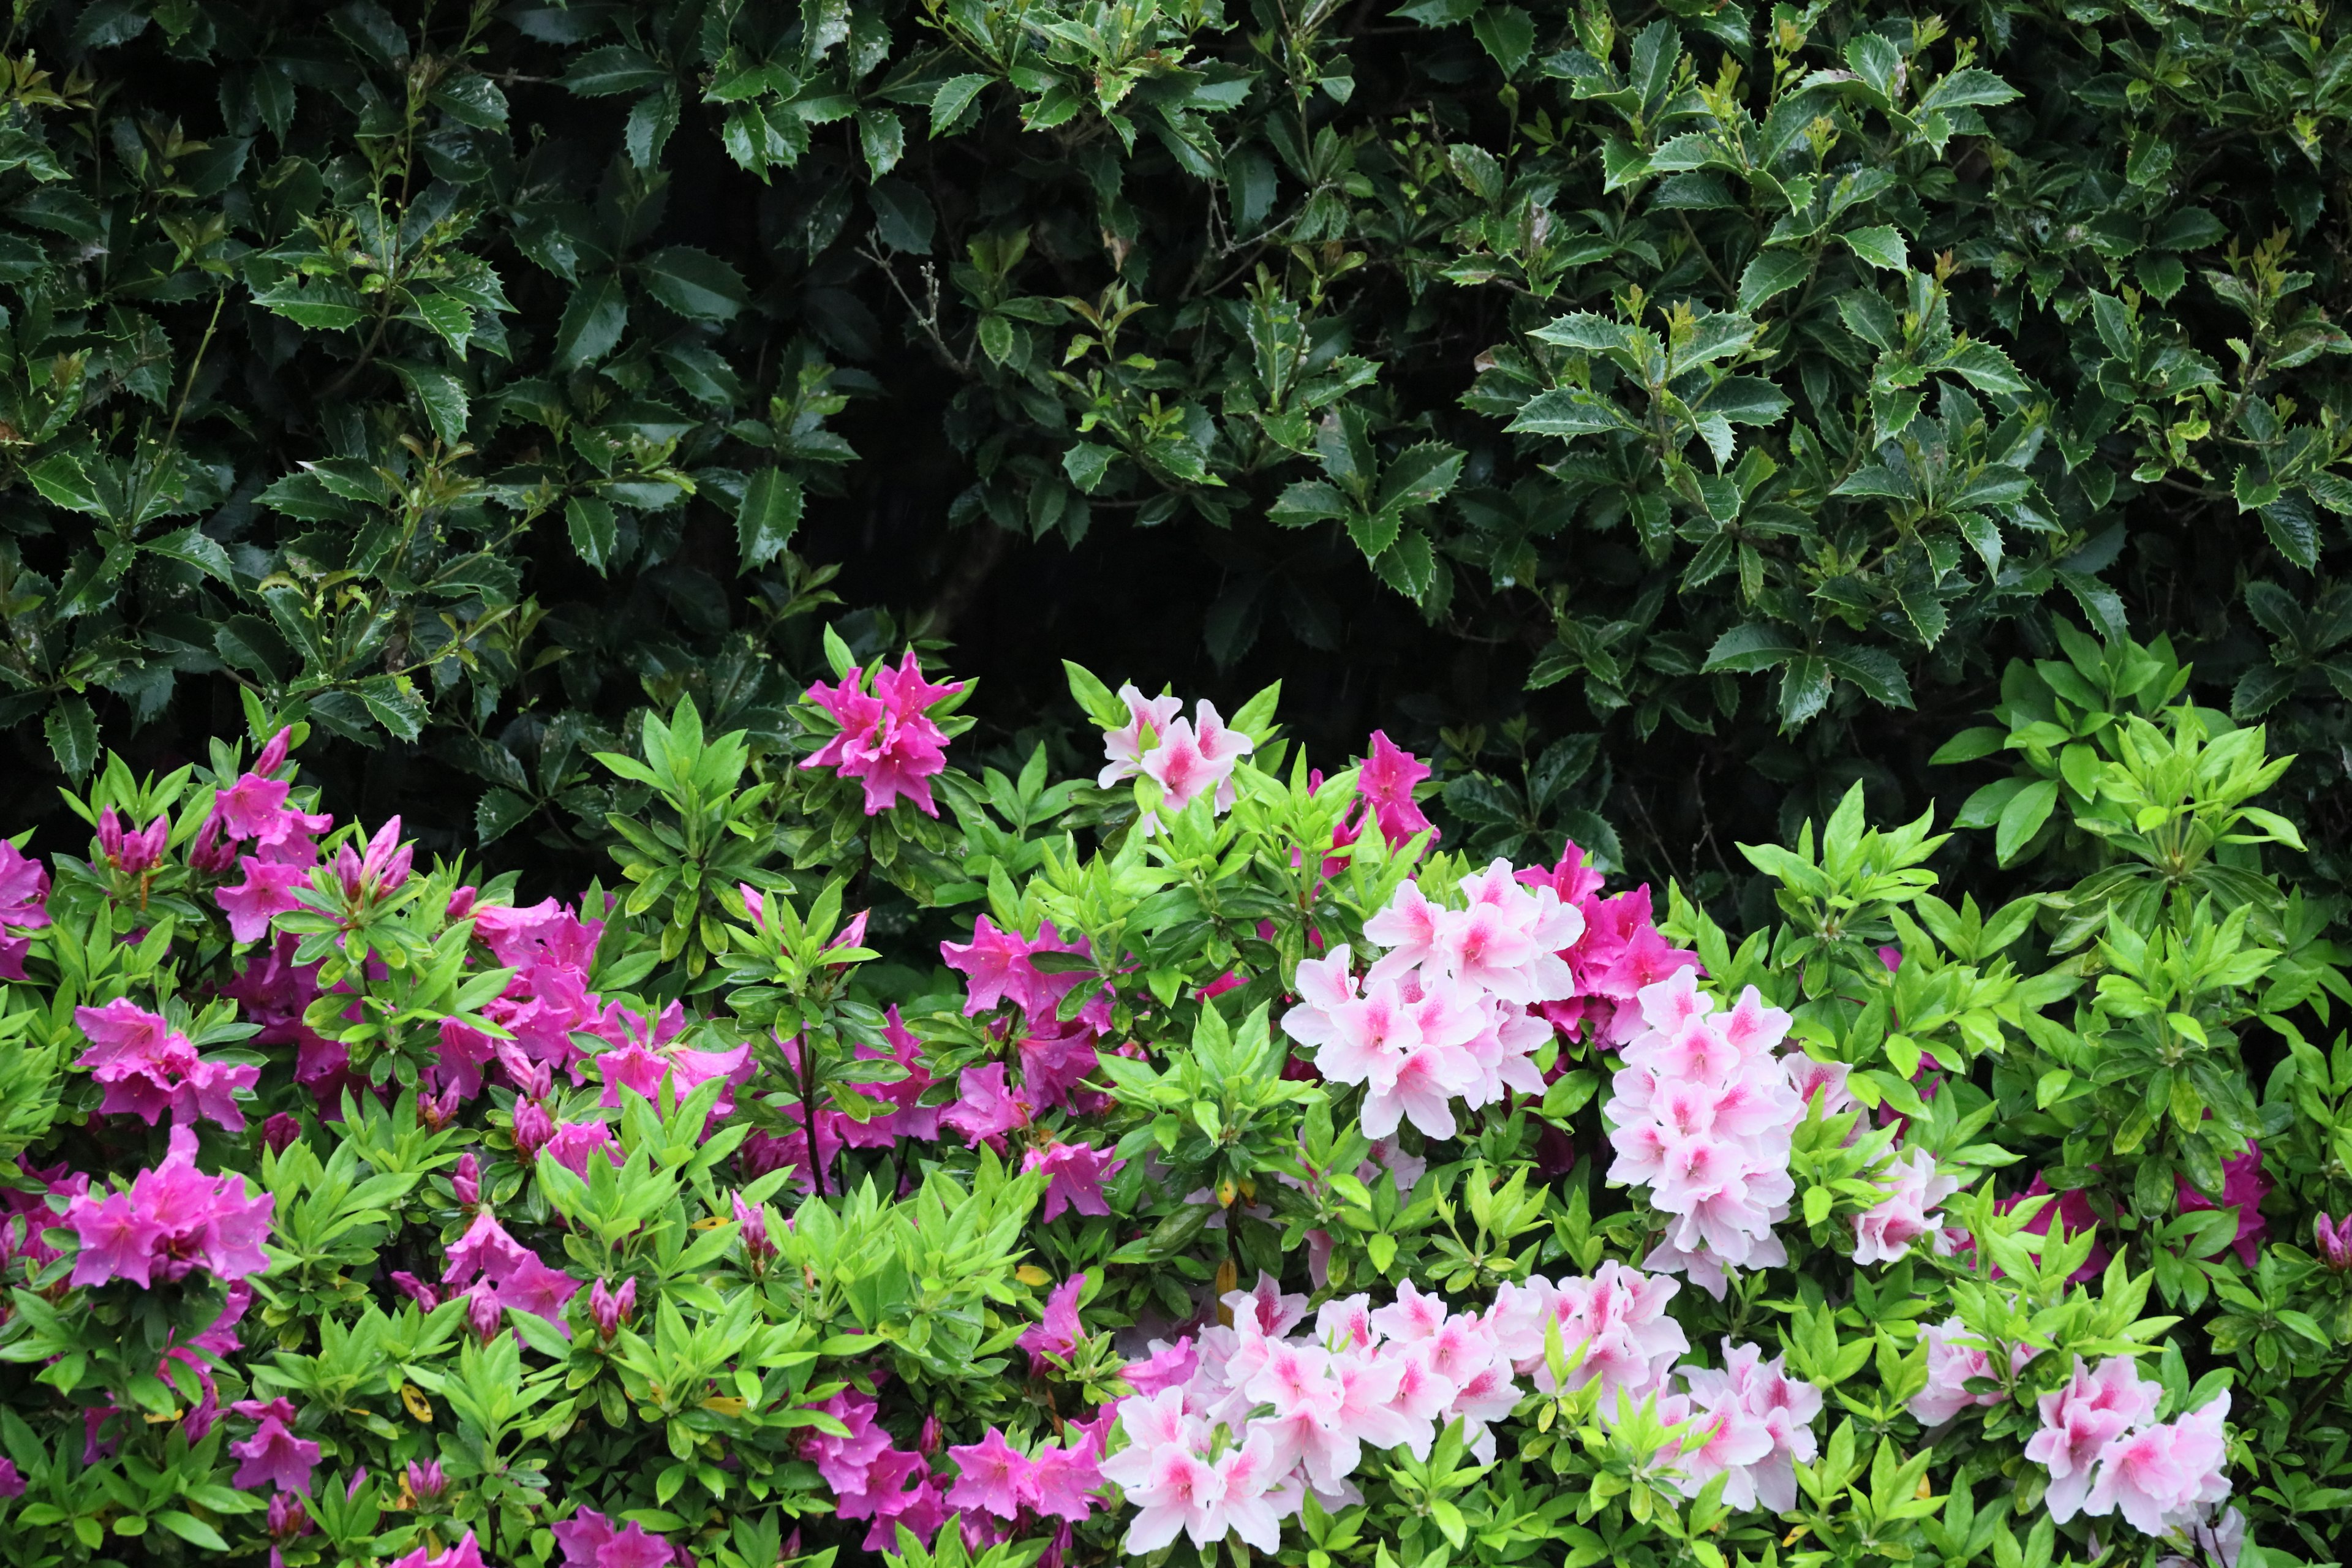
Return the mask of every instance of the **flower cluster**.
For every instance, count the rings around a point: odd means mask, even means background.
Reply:
[[[947,736],[930,711],[944,700],[964,691],[964,683],[933,684],[924,679],[917,655],[910,648],[898,667],[876,665],[869,683],[862,668],[852,666],[834,687],[814,683],[806,697],[837,722],[838,731],[799,766],[804,769],[828,768],[862,783],[866,815],[880,815],[904,798],[929,816],[938,816],[929,781],[944,770]]]
[[[195,1168],[196,1135],[191,1128],[177,1124],[171,1131],[169,1153],[159,1166],[139,1173],[127,1190],[77,1195],[68,1206],[63,1220],[80,1243],[69,1282],[76,1286],[98,1285],[118,1278],[143,1286],[182,1279],[200,1267],[225,1282],[264,1271],[269,1263],[260,1245],[275,1204],[274,1194],[246,1195],[247,1179],[236,1174],[206,1175]]]
[[[233,1131],[244,1130],[246,1120],[235,1099],[239,1091],[250,1090],[258,1079],[259,1067],[201,1057],[187,1037],[159,1016],[121,997],[100,1008],[84,1006],[75,1009],[76,1025],[93,1044],[78,1060],[105,1089],[100,1114],[134,1114],[152,1126],[164,1114],[185,1125],[207,1119]]]
[[[1562,1031],[1614,1047],[1629,1041],[1645,1026],[1638,998],[1642,990],[1698,963],[1696,953],[1675,948],[1654,924],[1650,889],[1647,884],[1602,899],[1603,879],[1572,840],[1553,867],[1527,868],[1515,873],[1519,882],[1550,891],[1582,918],[1582,936],[1560,956],[1570,963],[1574,985],[1567,998],[1541,1002],[1536,1009]]]
[[[1162,792],[1162,810],[1180,813],[1205,794],[1220,815],[1231,809],[1237,796],[1233,776],[1239,760],[1255,750],[1251,737],[1228,728],[1213,703],[1198,700],[1192,721],[1181,717],[1181,699],[1170,694],[1148,700],[1130,683],[1117,693],[1129,712],[1129,723],[1105,734],[1106,763],[1097,780],[1102,789],[1139,775],[1150,779]],[[1139,825],[1144,833],[1157,831],[1156,815]]]
[[[1523,1392],[1513,1377],[1513,1355],[1493,1314],[1452,1311],[1444,1300],[1403,1284],[1393,1304],[1375,1309],[1364,1294],[1324,1302],[1308,1334],[1291,1335],[1306,1316],[1307,1298],[1283,1294],[1274,1279],[1263,1275],[1254,1291],[1231,1291],[1223,1301],[1233,1321],[1172,1344],[1155,1342],[1150,1359],[1129,1366],[1126,1380],[1139,1391],[1117,1406],[1129,1446],[1101,1468],[1137,1510],[1125,1541],[1130,1554],[1158,1550],[1183,1532],[1202,1546],[1234,1532],[1260,1550],[1276,1551],[1279,1526],[1311,1493],[1328,1509],[1356,1500],[1349,1480],[1367,1449],[1402,1448],[1425,1459],[1438,1433],[1458,1419],[1471,1450],[1490,1460],[1496,1452],[1491,1426],[1509,1414]]]
[[[1552,1026],[1529,1008],[1573,994],[1572,972],[1559,953],[1583,936],[1582,916],[1546,887],[1522,888],[1507,861],[1496,860],[1484,872],[1461,879],[1464,908],[1433,903],[1418,882],[1407,882],[1364,927],[1367,941],[1385,949],[1359,978],[1347,945],[1299,965],[1296,984],[1302,1004],[1285,1014],[1281,1026],[1292,1038],[1316,1050],[1316,1068],[1329,1081],[1367,1086],[1360,1119],[1367,1136],[1387,1137],[1406,1119],[1425,1136],[1446,1139],[1456,1131],[1453,1100],[1475,1108],[1498,1102],[1507,1091],[1540,1095],[1546,1085],[1531,1057],[1553,1037]]]
[[[1766,1005],[1751,986],[1727,1012],[1715,1013],[1713,999],[1696,989],[1696,971],[1687,968],[1640,991],[1637,1000],[1647,1028],[1626,1046],[1608,1110],[1615,1155],[1609,1180],[1646,1186],[1653,1205],[1671,1218],[1665,1237],[1644,1263],[1647,1268],[1685,1272],[1720,1298],[1730,1269],[1779,1266],[1788,1258],[1773,1226],[1785,1217],[1795,1189],[1789,1169],[1793,1132],[1807,1110],[1787,1062],[1777,1053],[1790,1023],[1787,1013]]]
[[[2154,1421],[2163,1395],[2159,1385],[2140,1376],[2128,1358],[2108,1358],[2091,1369],[2078,1356],[2069,1381],[2037,1402],[2042,1426],[2026,1444],[2025,1456],[2046,1468],[2051,1480],[2045,1498],[2053,1518],[2063,1524],[2079,1513],[2096,1518],[2117,1511],[2135,1528],[2149,1535],[2161,1535],[2207,1521],[2212,1506],[2229,1496],[2222,1424],[2231,1405],[2227,1391],[2190,1414],[2166,1424]]]

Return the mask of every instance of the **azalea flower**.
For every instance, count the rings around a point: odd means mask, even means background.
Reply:
[[[926,710],[965,689],[961,682],[937,686],[923,679],[917,655],[909,648],[898,667],[877,666],[870,693],[861,688],[862,668],[854,666],[835,687],[814,683],[805,695],[838,722],[840,731],[799,765],[805,770],[831,766],[843,777],[862,781],[866,815],[877,816],[905,798],[929,816],[938,816],[929,781],[945,769],[946,735]]]

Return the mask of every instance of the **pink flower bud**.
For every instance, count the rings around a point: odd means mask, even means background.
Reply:
[[[940,1422],[935,1414],[926,1415],[919,1436],[919,1451],[926,1457],[933,1456],[940,1452],[943,1443],[943,1432]]]
[[[441,1303],[439,1289],[434,1285],[424,1281],[409,1271],[396,1269],[390,1277],[394,1286],[409,1296],[426,1310],[430,1311]]]
[[[477,889],[471,885],[462,885],[454,890],[448,901],[446,911],[446,918],[452,921],[466,918],[472,912],[478,895]]]
[[[422,1462],[411,1461],[406,1468],[406,1476],[411,1494],[419,1504],[430,1504],[437,1501],[445,1492],[446,1484],[442,1468],[436,1458]]]
[[[224,873],[235,868],[238,858],[234,844],[224,838],[224,820],[216,808],[200,829],[189,850],[189,862],[192,868],[208,873]]]
[[[356,900],[362,895],[362,859],[347,841],[338,850],[331,868],[338,884],[347,900]]]
[[[502,1312],[495,1289],[486,1286],[478,1286],[469,1293],[467,1313],[468,1326],[481,1342],[486,1343],[497,1334],[502,1322]]]
[[[436,1131],[448,1125],[459,1111],[462,1102],[457,1085],[452,1082],[437,1096],[420,1095],[419,1110],[428,1126]]]
[[[98,839],[103,857],[109,863],[120,867],[122,858],[123,846],[123,834],[120,819],[112,807],[109,806],[101,811],[97,826]]]
[[[591,1315],[602,1340],[610,1341],[615,1334],[619,1326],[633,1315],[635,1295],[635,1279],[632,1277],[625,1281],[619,1292],[610,1291],[602,1279],[593,1284],[591,1293]]]
[[[302,1136],[302,1129],[296,1118],[285,1111],[270,1115],[263,1123],[262,1133],[265,1143],[276,1153],[281,1153]]]
[[[355,1498],[358,1492],[367,1480],[368,1470],[363,1466],[357,1468],[346,1486],[346,1499],[347,1502]]]
[[[310,1533],[312,1527],[299,1494],[279,1491],[273,1497],[267,1514],[267,1528],[273,1540],[281,1541]]]
[[[358,883],[368,893],[390,892],[404,883],[409,873],[412,847],[399,843],[401,817],[396,815],[388,819],[370,841],[359,867]]]
[[[472,1208],[480,1202],[478,1161],[471,1151],[461,1155],[452,1178],[455,1197],[462,1207]]]
[[[2317,1215],[2315,1226],[2315,1237],[2324,1265],[2333,1272],[2352,1272],[2352,1212],[2348,1212],[2340,1223],[2334,1221],[2323,1211]]]
[[[776,1255],[769,1237],[762,1207],[747,1204],[739,1193],[732,1199],[734,1215],[740,1228],[748,1257],[756,1265]]]
[[[519,1152],[525,1162],[535,1161],[538,1152],[553,1139],[556,1130],[554,1120],[544,1105],[536,1099],[519,1101],[514,1113],[514,1138]]]
[[[827,951],[862,947],[871,910],[860,910],[828,945]]]
[[[253,772],[266,776],[272,773],[286,763],[290,748],[291,726],[281,729],[262,749],[256,760]]]

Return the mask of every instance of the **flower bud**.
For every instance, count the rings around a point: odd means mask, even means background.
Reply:
[[[302,1136],[302,1129],[298,1120],[289,1112],[274,1113],[265,1120],[262,1128],[263,1141],[273,1152],[281,1154]]]
[[[593,1283],[590,1294],[591,1317],[602,1340],[609,1341],[614,1336],[621,1321],[621,1314],[617,1300],[607,1288],[604,1280],[600,1278]]]
[[[739,1193],[732,1199],[734,1215],[740,1227],[748,1258],[756,1265],[776,1255],[769,1237],[762,1206],[747,1204]]]
[[[2340,1223],[2332,1221],[2329,1215],[2323,1212],[2317,1215],[2315,1226],[2315,1238],[2322,1261],[2328,1269],[2337,1272],[2352,1271],[2352,1212],[2348,1212]]]
[[[468,1326],[481,1342],[487,1343],[499,1332],[502,1321],[502,1310],[494,1289],[479,1287],[468,1293],[467,1313]]]
[[[919,1437],[919,1451],[927,1458],[933,1456],[940,1452],[943,1443],[942,1429],[937,1415],[926,1415]]]
[[[369,1474],[365,1466],[357,1468],[346,1486],[346,1500],[349,1501],[355,1498],[358,1492],[366,1482]]]
[[[453,891],[446,910],[446,918],[452,921],[467,918],[473,910],[478,895],[478,889],[471,885],[462,885]]]
[[[272,773],[286,763],[290,748],[291,731],[289,726],[281,729],[262,749],[257,757],[252,772],[266,776]]]
[[[471,1151],[461,1155],[452,1178],[455,1198],[461,1207],[473,1208],[480,1202],[478,1161]]]
[[[190,847],[188,857],[191,867],[200,871],[224,874],[236,867],[237,857],[234,843],[224,838],[225,820],[216,809],[206,819]]]
[[[411,1494],[419,1504],[428,1505],[438,1501],[446,1490],[446,1478],[439,1461],[436,1458],[423,1462],[412,1461],[406,1466],[406,1477]]]
[[[457,1087],[453,1082],[437,1096],[419,1095],[419,1111],[430,1129],[437,1131],[452,1122],[463,1104]]]
[[[526,1163],[535,1161],[538,1152],[553,1139],[556,1130],[554,1120],[542,1102],[536,1100],[518,1101],[514,1113],[514,1138],[519,1153]]]
[[[267,1513],[267,1528],[273,1540],[281,1541],[310,1533],[312,1528],[299,1495],[280,1490],[273,1497]]]

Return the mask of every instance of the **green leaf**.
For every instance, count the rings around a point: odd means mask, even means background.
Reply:
[[[556,356],[559,365],[569,370],[599,361],[618,343],[627,324],[628,308],[621,279],[615,275],[606,273],[580,285],[572,295],[557,327]]]
[[[506,788],[492,785],[477,804],[475,817],[476,837],[478,843],[485,846],[501,837],[529,817],[535,808],[531,802]]]
[[[1802,646],[1784,628],[1762,623],[1749,623],[1731,628],[1719,637],[1708,653],[1703,672],[1761,673],[1803,653]]]
[[[1765,250],[1753,257],[1743,270],[1738,282],[1738,305],[1741,311],[1751,312],[1770,300],[1803,282],[1811,270],[1811,261],[1801,252],[1787,250]]]
[[[1524,405],[1506,429],[1510,433],[1527,433],[1570,437],[1612,431],[1638,429],[1638,424],[1606,397],[1577,388],[1559,388],[1538,395]]]
[[[69,454],[61,452],[51,455],[26,471],[26,476],[42,496],[58,505],[77,512],[103,517],[109,510],[79,461]]]
[[[1873,267],[1902,273],[1908,273],[1907,247],[1901,234],[1891,226],[1875,226],[1853,231],[1838,237],[1860,259]]]
[[[625,45],[612,45],[588,51],[572,61],[562,76],[562,85],[583,97],[609,96],[646,91],[670,79],[670,73],[642,50]]]
[[[748,481],[736,516],[741,570],[748,572],[772,562],[785,550],[802,518],[803,490],[798,478],[784,470],[770,467],[753,475]]]
[[[2008,866],[2041,829],[2056,804],[2059,787],[2057,780],[2041,778],[2020,789],[2002,809],[1996,828],[1996,856],[2000,865]]]
[[[565,504],[565,516],[572,544],[582,561],[603,575],[617,544],[616,519],[613,508],[600,498],[583,496],[570,499]]]
[[[740,275],[731,265],[702,250],[686,247],[669,247],[650,255],[638,263],[638,275],[654,299],[680,315],[691,320],[724,321],[732,319],[749,301],[749,294]]]
[[[173,1533],[205,1551],[226,1553],[228,1550],[228,1542],[215,1528],[192,1515],[177,1510],[165,1510],[152,1515],[152,1519]]]
[[[68,695],[58,700],[45,717],[43,728],[52,753],[64,773],[77,783],[88,776],[96,764],[99,746],[95,720],[88,702],[80,696]]]
[[[1498,65],[1507,79],[1517,74],[1532,52],[1535,42],[1535,23],[1527,12],[1515,5],[1488,5],[1472,19],[1472,34]]]
[[[956,125],[977,97],[989,84],[991,78],[979,74],[966,74],[950,78],[940,83],[929,104],[930,134],[935,138]]]
[[[411,362],[395,360],[385,362],[388,368],[405,384],[417,401],[435,436],[446,446],[456,446],[463,440],[468,418],[469,401],[462,381],[444,369]]]

